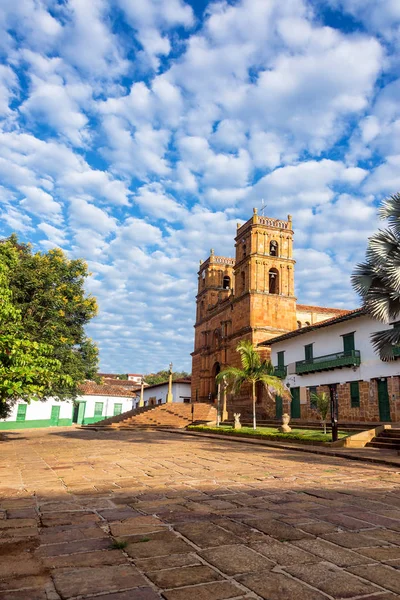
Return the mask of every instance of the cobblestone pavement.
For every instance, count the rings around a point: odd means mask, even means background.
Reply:
[[[243,445],[223,440],[209,440],[150,431],[106,432],[48,429],[4,433],[0,442],[0,600],[51,600],[94,597],[100,600],[223,600],[227,599],[310,600],[353,598],[368,600],[388,600],[400,597],[400,475],[394,468],[310,454]]]

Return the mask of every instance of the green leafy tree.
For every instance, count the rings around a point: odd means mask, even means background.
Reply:
[[[365,262],[358,265],[354,271],[352,278],[353,287],[361,296],[364,308],[374,318],[384,323],[388,323],[399,320],[400,310],[400,194],[398,193],[383,202],[379,210],[380,219],[388,219],[388,227],[377,232],[369,238]],[[393,328],[371,334],[372,344],[383,360],[394,360],[393,347],[400,344],[400,328]]]
[[[41,399],[51,390],[60,387],[69,388],[72,384],[72,379],[62,373],[61,362],[53,357],[54,349],[52,345],[33,341],[25,337],[22,322],[21,311],[15,308],[12,301],[12,296],[7,275],[7,268],[0,264],[0,418],[6,418],[9,414],[12,407],[19,398],[28,402]]]
[[[154,385],[166,382],[169,380],[169,370],[162,370],[156,373],[143,376],[145,382],[150,385]],[[177,379],[185,378],[190,376],[190,374],[184,371],[180,372],[173,372],[172,376],[173,382]]]
[[[242,369],[234,367],[228,367],[219,373],[216,378],[217,383],[223,383],[225,378],[229,390],[236,394],[238,393],[244,384],[251,383],[252,395],[253,417],[253,428],[256,429],[256,385],[258,382],[262,383],[269,394],[277,394],[281,396],[290,398],[290,393],[279,377],[273,376],[274,368],[270,362],[262,359],[255,349],[252,343],[248,341],[241,341],[237,346],[236,350],[240,355],[242,365]]]
[[[21,319],[20,324],[25,339],[33,342],[52,346],[52,358],[59,361],[64,378],[50,384],[47,389],[42,389],[42,397],[55,397],[61,399],[75,399],[79,392],[79,385],[87,379],[96,379],[98,364],[98,350],[92,340],[86,336],[85,327],[97,312],[96,299],[85,293],[84,284],[89,273],[86,263],[81,259],[69,260],[60,249],[54,249],[44,253],[40,252],[33,253],[31,245],[18,243],[18,237],[14,235],[0,243],[0,264],[7,268],[13,306],[20,312]]]
[[[325,392],[321,392],[317,393],[311,393],[311,400],[313,400],[316,406],[316,408],[320,416],[324,429],[324,434],[326,434],[326,421],[330,406],[330,399],[329,395]]]

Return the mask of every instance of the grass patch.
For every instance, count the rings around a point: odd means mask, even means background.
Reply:
[[[114,540],[111,545],[111,548],[114,549],[123,549],[127,547],[128,543],[127,541],[118,540]]]
[[[203,425],[190,425],[186,429],[193,431],[216,433],[234,436],[249,437],[253,437],[278,441],[282,440],[297,441],[305,443],[322,442],[332,442],[331,433],[324,434],[321,430],[292,429],[290,433],[280,433],[275,427],[260,427],[255,429],[248,427],[243,427],[239,430],[235,430],[232,426],[223,425],[219,427]],[[346,437],[348,433],[339,431],[338,435],[339,439]]]

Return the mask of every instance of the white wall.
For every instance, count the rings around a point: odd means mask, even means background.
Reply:
[[[58,401],[50,398],[46,401],[31,401],[27,408],[25,421],[32,420],[46,420],[50,419],[52,406],[59,406],[60,410],[59,419],[71,419],[73,411],[73,402],[68,400],[64,401]],[[89,395],[77,396],[77,402],[86,402],[85,413],[85,418],[89,418],[94,416],[95,402],[103,402],[103,416],[113,416],[114,404],[122,404],[122,412],[132,410],[133,402],[131,397],[112,397]],[[18,404],[27,404],[24,402],[17,402],[14,406],[8,418],[0,420],[0,422],[11,421],[16,421],[18,408]]]
[[[277,352],[285,350],[284,361],[285,365],[305,359],[304,345],[313,343],[313,356],[317,357],[343,351],[343,335],[354,331],[355,349],[360,350],[361,358],[361,366],[356,368],[348,367],[302,375],[288,374],[286,381],[291,387],[306,386],[311,386],[362,380],[367,381],[374,378],[400,375],[400,360],[388,362],[381,361],[380,357],[375,353],[370,340],[371,333],[390,328],[390,325],[380,323],[367,316],[360,316],[337,324],[315,330],[271,345],[271,360],[274,366],[278,365]]]
[[[112,397],[96,395],[85,395],[83,396],[78,396],[76,401],[82,402],[86,402],[84,418],[94,417],[95,404],[99,402],[103,403],[103,407],[102,416],[106,417],[114,415],[114,404],[122,404],[122,413],[131,410],[133,405],[131,397],[122,397],[114,396]]]
[[[60,410],[59,419],[72,419],[73,402],[69,401],[64,401],[60,402],[51,398],[45,401],[34,401],[33,399],[27,407],[25,420],[46,420],[50,419],[52,406],[59,406]],[[24,402],[20,401],[13,406],[11,413],[8,418],[0,420],[1,422],[10,421],[16,421],[17,413],[19,404],[27,404]]]
[[[155,397],[157,405],[161,399],[161,403],[165,403],[167,398],[168,388],[168,383],[165,384],[144,388],[144,393],[143,395],[146,406],[149,404],[149,399]],[[184,398],[191,398],[191,383],[174,383],[174,381],[172,385],[173,403],[177,402],[182,403],[184,400]],[[139,403],[139,396],[136,401],[137,406]]]

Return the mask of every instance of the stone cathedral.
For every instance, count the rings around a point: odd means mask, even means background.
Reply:
[[[235,349],[240,340],[250,340],[256,348],[259,343],[297,328],[315,323],[345,313],[343,310],[296,304],[294,288],[293,229],[291,214],[287,220],[269,218],[257,214],[257,210],[253,208],[253,216],[243,225],[238,224],[235,242],[235,259],[215,255],[213,250],[199,268],[194,350],[192,354],[192,400],[204,401],[215,399],[216,393],[215,376],[228,365],[240,367],[240,358]],[[243,393],[242,397],[236,398],[234,406],[228,403],[228,408],[238,410],[244,414],[251,409],[247,394]],[[261,352],[269,354],[268,348],[263,347]]]

